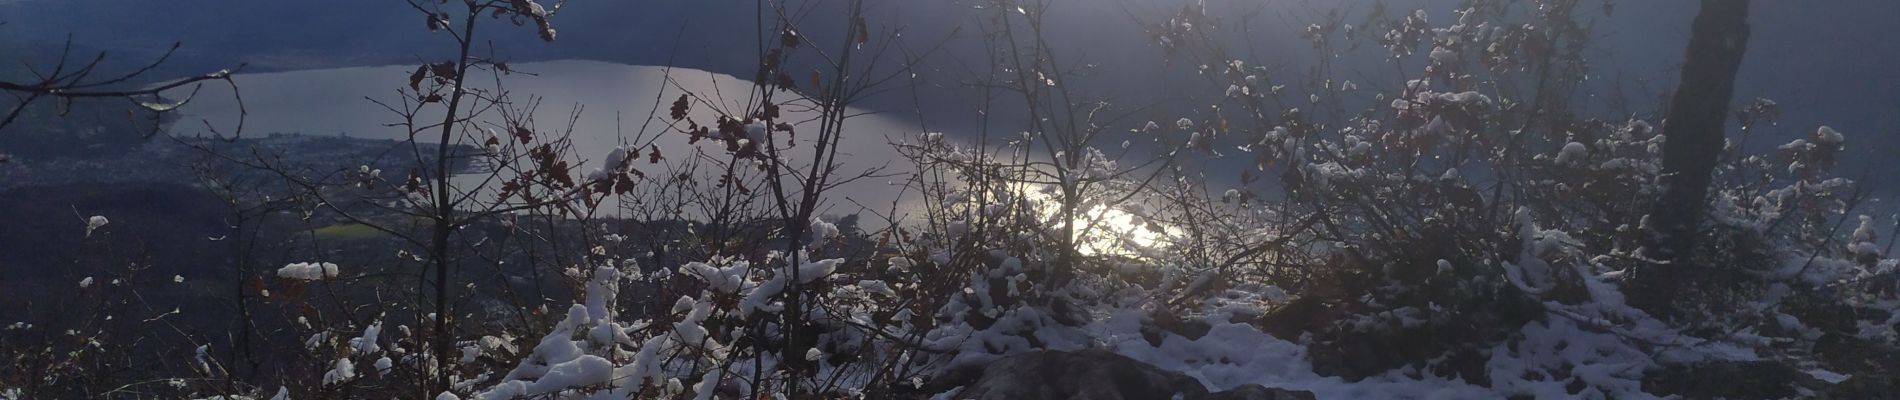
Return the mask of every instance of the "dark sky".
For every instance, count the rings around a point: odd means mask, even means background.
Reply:
[[[440,39],[422,31],[422,21],[397,0],[338,0],[318,2],[235,0],[145,1],[103,0],[0,0],[0,51],[40,56],[70,35],[78,48],[111,50],[119,63],[142,59],[179,40],[187,46],[169,71],[179,73],[247,62],[252,71],[405,63],[440,57]],[[1742,71],[1738,103],[1758,96],[1776,99],[1784,110],[1783,124],[1758,144],[1772,146],[1829,124],[1849,136],[1851,146],[1846,171],[1869,167],[1876,182],[1899,170],[1900,116],[1900,0],[1756,0],[1752,19],[1754,33]],[[521,60],[579,58],[648,65],[668,63],[746,76],[751,66],[754,32],[750,0],[570,0],[556,20],[562,38],[553,44],[540,44],[529,29],[491,29],[498,52]],[[1065,59],[1102,66],[1095,76],[1072,83],[1099,97],[1164,99],[1203,93],[1180,93],[1179,87],[1194,80],[1179,68],[1168,68],[1133,23],[1129,12],[1146,19],[1163,18],[1179,8],[1179,0],[1055,0],[1050,25],[1053,45]],[[1594,83],[1623,82],[1634,92],[1660,94],[1672,85],[1696,2],[1687,0],[1620,0],[1614,13],[1600,20]],[[932,61],[924,79],[935,85],[954,86],[956,70],[984,66],[968,25],[978,14],[969,0],[873,0],[872,25],[906,28],[906,41],[919,47],[945,39],[953,50]],[[1338,4],[1368,5],[1371,1],[1313,1],[1208,0],[1216,10],[1260,10],[1254,46],[1269,52],[1285,52],[1289,65],[1297,65],[1307,53],[1295,33],[1315,9]],[[973,112],[955,108],[969,101],[951,89],[928,95],[926,121],[953,129]],[[1387,0],[1394,10],[1419,5],[1448,20],[1457,0]],[[836,1],[826,1],[813,11],[807,26],[834,26]],[[871,106],[905,110],[912,105],[881,101]],[[807,35],[826,35],[821,28]]]

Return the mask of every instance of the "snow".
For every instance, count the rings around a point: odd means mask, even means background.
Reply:
[[[762,144],[767,143],[767,134],[770,128],[761,120],[753,119],[748,122],[744,128],[747,140],[749,140],[753,143]]]
[[[1552,266],[1544,257],[1561,252],[1574,245],[1574,241],[1564,232],[1553,230],[1540,230],[1532,218],[1528,207],[1520,207],[1516,214],[1519,225],[1519,237],[1522,244],[1516,260],[1503,263],[1507,278],[1521,290],[1535,295],[1550,289],[1552,283]]]
[[[1876,242],[1877,238],[1874,220],[1871,216],[1861,215],[1859,219],[1859,225],[1851,234],[1847,248],[1849,255],[1860,258],[1880,257],[1882,249]]]
[[[694,385],[695,400],[712,400],[719,382],[721,382],[720,377],[722,371],[718,370],[710,370],[701,376],[699,382]]]
[[[330,331],[326,330],[324,331],[320,331],[310,336],[305,342],[305,348],[313,350],[319,346],[330,341]]]
[[[481,349],[476,346],[465,346],[461,348],[462,353],[458,361],[459,364],[468,364],[474,362],[481,353]]]
[[[575,360],[555,365],[546,374],[527,387],[526,395],[537,395],[570,388],[593,385],[606,382],[612,378],[613,367],[611,363],[603,358],[591,355],[579,356]]]
[[[1440,47],[1436,47],[1431,51],[1429,56],[1434,62],[1442,64],[1449,64],[1454,63],[1457,61],[1459,54],[1455,51],[1442,46]]]
[[[862,290],[866,292],[879,294],[893,298],[897,297],[897,293],[885,282],[880,280],[860,280],[857,285]]]
[[[578,387],[605,383],[613,377],[613,364],[606,359],[586,352],[585,348],[596,348],[615,345],[625,335],[613,335],[615,323],[591,319],[589,306],[575,303],[569,310],[567,316],[534,348],[533,352],[503,379],[503,383],[477,395],[473,399],[506,399],[547,394]],[[610,334],[603,339],[599,334],[584,335],[585,342],[572,339],[577,332],[590,331],[599,326],[607,326]]]
[[[1441,101],[1461,105],[1481,105],[1491,103],[1491,98],[1476,91],[1464,91],[1466,92],[1448,93],[1441,93],[1436,96]]]
[[[208,345],[200,345],[195,350],[195,355],[194,360],[198,365],[199,368],[208,371],[210,370],[209,364],[210,358],[208,354]]]
[[[1356,382],[1315,374],[1304,345],[1269,336],[1248,324],[1228,322],[1227,314],[1207,314],[1211,328],[1206,335],[1195,340],[1168,333],[1157,346],[1149,343],[1140,329],[1146,313],[1138,310],[1110,311],[1107,317],[1081,328],[1119,354],[1194,377],[1215,391],[1249,384],[1313,392],[1321,399],[1374,398],[1439,399],[1492,398],[1520,395],[1535,398],[1657,398],[1641,391],[1643,370],[1656,366],[1648,354],[1623,336],[1647,337],[1661,344],[1676,341],[1654,336],[1659,322],[1623,305],[1621,295],[1606,282],[1589,279],[1594,305],[1562,311],[1543,320],[1525,325],[1512,339],[1491,349],[1484,367],[1494,383],[1488,387],[1427,375],[1419,376],[1416,370],[1403,368]],[[1586,327],[1573,319],[1634,318],[1630,330],[1620,333],[1601,332],[1595,327]],[[1571,379],[1555,378],[1551,371],[1563,371],[1585,386],[1582,393],[1574,392]],[[1059,348],[1075,345],[1052,340],[1046,347]],[[1060,337],[1054,334],[1038,333],[1036,337]]]
[[[591,170],[586,176],[586,180],[591,181],[603,181],[609,179],[615,174],[625,173],[626,163],[629,157],[629,149],[624,146],[616,146],[606,157],[601,164],[602,166]]]
[[[1348,181],[1363,178],[1365,174],[1365,170],[1348,167],[1335,162],[1325,162],[1323,163],[1313,163],[1301,165],[1301,169],[1314,184],[1314,185],[1322,190],[1326,190],[1336,181]]]
[[[842,259],[827,259],[808,263],[801,265],[799,269],[799,278],[800,284],[806,284],[831,275],[844,260]]]
[[[1577,165],[1583,162],[1590,152],[1584,144],[1577,142],[1568,142],[1562,149],[1553,162],[1560,165]]]
[[[289,264],[277,270],[277,276],[281,278],[310,281],[336,278],[338,274],[338,267],[335,263],[321,262],[311,262],[307,263],[295,263]]]
[[[1817,379],[1833,384],[1838,384],[1848,380],[1852,376],[1818,368],[1813,368],[1802,371]]]
[[[1375,398],[1453,399],[1495,397],[1497,392],[1467,383],[1437,378],[1413,378],[1400,371],[1372,377],[1359,382],[1348,382],[1341,378],[1324,376],[1314,373],[1305,346],[1276,338],[1244,324],[1216,320],[1206,335],[1194,340],[1167,333],[1158,346],[1149,344],[1140,331],[1140,322],[1144,317],[1137,311],[1121,311],[1086,328],[1107,341],[1106,346],[1117,353],[1165,369],[1183,373],[1198,380],[1212,390],[1224,390],[1247,384],[1258,384],[1269,387],[1312,391],[1320,399]]]
[[[1814,135],[1816,143],[1827,145],[1836,146],[1843,144],[1845,140],[1843,134],[1828,126],[1820,126]]]
[[[902,273],[910,271],[913,267],[913,263],[909,258],[900,255],[888,258],[888,270],[893,273]]]
[[[759,312],[776,312],[782,308],[770,299],[784,290],[786,277],[780,276],[768,280],[756,286],[741,299],[738,310],[741,316],[747,316]]]
[[[109,220],[104,216],[98,214],[87,219],[86,228],[86,236],[90,236],[96,230],[108,224]]]
[[[836,225],[816,218],[811,221],[810,228],[811,241],[807,246],[814,249],[822,247],[822,245],[840,236],[841,232]]]
[[[613,311],[616,304],[620,274],[616,268],[603,266],[596,268],[592,279],[587,282],[585,290],[587,311],[590,318],[596,320],[612,320],[615,316]]]
[[[1858,217],[1859,224],[1855,230],[1851,234],[1850,239],[1854,242],[1870,242],[1875,240],[1875,228],[1872,216],[1862,215]]]
[[[351,350],[357,354],[368,355],[373,355],[382,351],[381,347],[378,343],[378,338],[382,329],[382,321],[376,321],[364,330],[361,336],[351,339],[349,342]]]
[[[354,379],[356,375],[353,363],[347,358],[339,358],[330,370],[324,374],[322,382],[325,386],[330,386],[340,384],[348,381]]]
[[[1776,148],[1780,150],[1801,150],[1810,147],[1810,141],[1803,139],[1795,139]]]

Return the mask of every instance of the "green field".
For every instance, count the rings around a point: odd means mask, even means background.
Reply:
[[[381,237],[384,233],[362,223],[343,223],[316,229],[310,232],[319,239],[348,241],[373,239]]]

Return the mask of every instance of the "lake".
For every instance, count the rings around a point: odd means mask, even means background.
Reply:
[[[649,114],[665,119],[668,105],[685,90],[734,98],[728,107],[737,109],[751,87],[748,81],[727,75],[691,69],[628,65],[594,61],[566,60],[510,65],[511,70],[523,72],[504,76],[505,85],[517,101],[538,95],[542,104],[533,115],[541,132],[558,131],[576,109],[581,111],[573,126],[572,141],[584,159],[600,160],[617,145],[658,136],[655,142],[673,163],[686,159],[691,151],[685,134],[663,133],[659,120],[643,128]],[[235,75],[247,114],[244,136],[289,133],[311,135],[344,135],[360,138],[407,140],[405,128],[387,126],[401,121],[401,117],[371,101],[399,102],[398,88],[405,88],[415,65],[396,65],[309,70]],[[840,150],[840,176],[888,165],[885,173],[909,174],[909,165],[895,154],[889,143],[917,138],[921,131],[914,119],[888,114],[871,114],[848,119]],[[180,117],[170,129],[173,135],[209,134],[208,125],[228,134],[238,121],[239,106],[227,87],[207,84],[192,102],[180,109]],[[821,207],[821,214],[842,215],[863,211],[859,204],[886,211],[899,201],[903,176],[860,180],[836,188]],[[486,74],[470,76],[471,86],[495,87],[492,77]],[[703,106],[695,106],[693,118],[706,124],[714,115]],[[723,145],[703,140],[698,145],[718,155]],[[575,172],[586,172],[597,165],[582,164]],[[816,124],[799,127],[801,131],[816,132]],[[809,144],[801,143],[794,153],[809,150]],[[905,204],[897,209],[913,209]]]

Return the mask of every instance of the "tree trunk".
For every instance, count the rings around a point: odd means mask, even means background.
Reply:
[[[1661,197],[1650,214],[1646,234],[1647,256],[1652,260],[1637,275],[1637,285],[1632,297],[1636,305],[1655,311],[1668,311],[1671,301],[1688,281],[1697,229],[1706,210],[1711,174],[1724,147],[1725,124],[1737,74],[1750,33],[1747,17],[1749,0],[1701,0],[1699,13],[1694,20],[1679,85],[1672,99],[1663,131],[1664,137]]]

